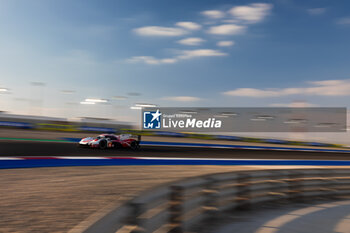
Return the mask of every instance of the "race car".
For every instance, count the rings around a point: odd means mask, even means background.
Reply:
[[[112,148],[116,149],[121,148],[129,148],[135,150],[139,149],[140,147],[141,136],[137,136],[137,137],[130,134],[122,134],[118,135],[110,134],[102,134],[96,137],[86,137],[80,140],[80,141],[78,145],[80,147],[93,148],[103,149]]]

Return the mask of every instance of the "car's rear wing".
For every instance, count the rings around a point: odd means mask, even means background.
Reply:
[[[141,135],[132,135],[130,134],[129,138],[132,138],[138,141],[139,143],[141,140]]]
[[[141,135],[132,135],[131,137],[135,139],[138,146],[140,145],[141,139]]]

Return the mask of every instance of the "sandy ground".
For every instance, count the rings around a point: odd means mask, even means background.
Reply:
[[[177,180],[182,178],[212,173],[246,169],[253,169],[248,167],[226,166],[133,166],[119,167],[71,167],[51,168],[17,169],[0,170],[0,232],[66,232],[73,228],[91,215],[106,208],[115,207],[145,190],[163,183]]]

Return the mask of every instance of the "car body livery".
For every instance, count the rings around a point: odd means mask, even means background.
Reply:
[[[136,150],[140,148],[140,144],[141,136],[136,137],[132,135],[128,134],[122,134],[118,135],[110,134],[102,134],[96,137],[88,137],[81,139],[78,145],[81,147],[94,148],[102,149],[113,148],[117,149],[120,148],[130,148]]]

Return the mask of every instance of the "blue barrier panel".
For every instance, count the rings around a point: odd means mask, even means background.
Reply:
[[[0,126],[11,127],[15,127],[25,129],[29,129],[34,128],[33,125],[34,124],[23,122],[14,122],[4,121],[0,121]]]
[[[285,140],[271,139],[261,139],[262,142],[270,143],[279,144],[287,144],[291,142]]]
[[[112,128],[98,127],[82,126],[78,128],[80,129],[78,130],[85,131],[101,132],[112,133],[116,133],[116,130]]]
[[[350,166],[350,161],[338,160],[258,160],[226,159],[219,160],[211,159],[184,159],[162,158],[149,159],[147,158],[118,158],[96,159],[79,159],[77,156],[77,159],[66,159],[62,158],[58,159],[33,159],[11,160],[0,160],[0,169],[21,168],[50,167],[79,166],[121,166],[140,165],[144,166],[151,165],[221,165],[226,166],[230,165],[259,166]]]
[[[186,137],[186,135],[182,133],[171,132],[163,131],[158,131],[154,132],[154,135],[163,136],[179,137]]]
[[[222,135],[214,135],[212,136],[216,139],[227,140],[242,141],[244,139],[241,137],[234,136]]]
[[[302,142],[302,144],[310,146],[323,146],[324,147],[331,146],[331,144],[322,143],[314,142]]]
[[[284,150],[298,151],[319,152],[335,152],[350,153],[350,150],[330,149],[313,148],[291,147],[286,147],[264,146],[260,146],[238,145],[231,145],[219,144],[199,143],[195,143],[173,142],[165,142],[145,141],[141,141],[140,145],[157,146],[169,146],[190,147],[204,147],[221,148],[242,149],[266,150]]]

